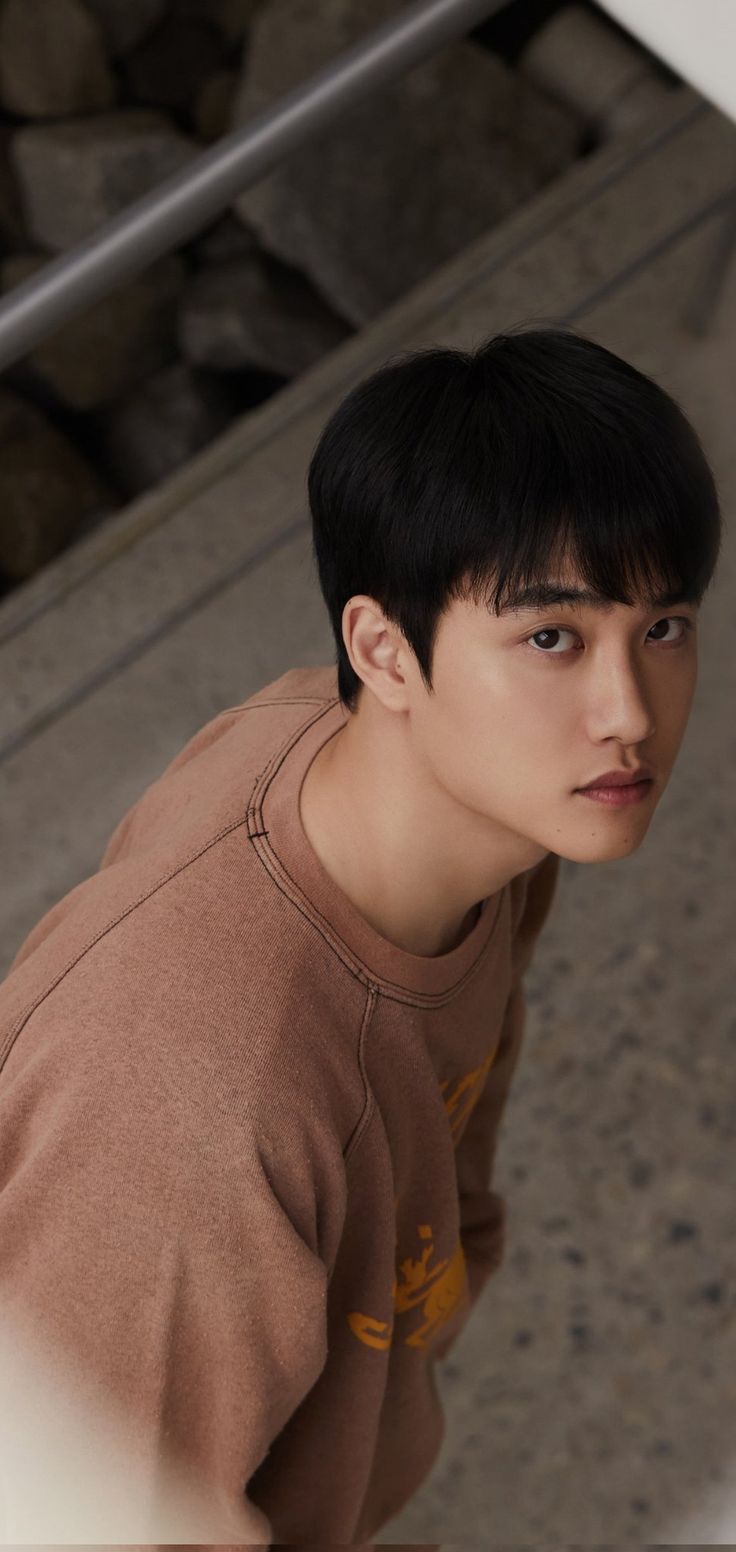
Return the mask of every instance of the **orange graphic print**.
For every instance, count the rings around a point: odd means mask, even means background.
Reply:
[[[416,1227],[419,1239],[428,1241],[418,1259],[406,1258],[400,1263],[401,1282],[395,1277],[392,1287],[393,1316],[403,1315],[420,1306],[423,1319],[403,1339],[407,1346],[427,1347],[427,1341],[454,1313],[469,1302],[466,1260],[459,1238],[452,1256],[431,1264],[434,1248],[432,1226],[426,1223]],[[448,1078],[440,1084],[453,1142],[456,1148],[465,1124],[479,1097],[496,1053],[495,1047],[480,1065],[456,1080],[452,1089]],[[348,1324],[355,1335],[364,1345],[380,1350],[387,1350],[395,1339],[396,1319],[388,1323],[355,1311],[348,1314]],[[398,1211],[399,1197],[394,1199],[394,1210]]]
[[[395,1315],[403,1315],[420,1305],[423,1322],[402,1339],[408,1346],[427,1347],[426,1336],[430,1336],[449,1319],[464,1297],[467,1303],[467,1284],[465,1255],[459,1239],[452,1257],[430,1264],[434,1249],[431,1225],[419,1225],[418,1230],[419,1238],[430,1241],[418,1259],[406,1258],[401,1264],[402,1281],[395,1278],[392,1288],[392,1299]],[[376,1320],[359,1312],[350,1312],[348,1322],[355,1335],[367,1346],[382,1349],[390,1347],[394,1335],[395,1321],[390,1324]]]
[[[495,1047],[479,1067],[472,1070],[456,1082],[454,1087],[445,1099],[445,1109],[450,1120],[450,1127],[453,1140],[456,1144],[465,1122],[480,1096],[487,1074],[496,1054]],[[449,1078],[440,1085],[440,1091],[444,1094],[450,1083]]]

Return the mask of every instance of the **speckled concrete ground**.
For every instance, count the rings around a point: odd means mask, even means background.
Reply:
[[[448,1420],[444,1445],[431,1477],[380,1539],[484,1547],[639,1546],[736,1544],[736,961],[733,950],[736,556],[729,520],[736,492],[736,261],[729,271],[709,335],[699,339],[683,323],[694,285],[716,241],[724,193],[736,180],[736,126],[687,90],[661,121],[605,147],[231,432],[185,470],[64,556],[1,609],[0,783],[5,817],[2,951],[5,965],[40,914],[95,868],[114,823],[199,725],[292,666],[331,661],[332,636],[312,572],[302,482],[321,425],[348,388],[392,352],[434,342],[465,345],[522,318],[566,317],[663,383],[697,425],[717,475],[728,528],[720,572],[701,612],[699,693],[676,768],[638,854],[597,868],[563,862],[558,899],[529,975],[526,1046],[506,1115],[495,1180],[509,1202],[508,1258],[437,1377]]]

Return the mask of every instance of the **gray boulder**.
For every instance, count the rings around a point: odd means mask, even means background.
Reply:
[[[27,245],[25,238],[23,214],[19,185],[10,161],[10,148],[14,132],[10,125],[0,125],[0,251],[6,254],[22,251]]]
[[[9,154],[21,187],[30,235],[40,246],[61,251],[77,243],[191,159],[200,150],[196,142],[179,133],[165,115],[148,109],[128,109],[104,115],[96,115],[50,125],[35,125],[22,128],[14,135]]]
[[[233,106],[240,83],[239,72],[234,70],[219,70],[207,76],[197,92],[191,117],[196,132],[203,141],[209,143],[226,135],[230,131]]]
[[[214,21],[229,40],[234,43],[245,35],[259,9],[268,0],[206,0]]]
[[[64,404],[76,410],[90,410],[114,399],[176,355],[177,305],[184,277],[184,261],[173,253],[152,264],[131,281],[103,297],[41,341],[25,359],[34,376],[50,388]],[[46,256],[23,254],[5,261],[0,271],[3,292],[13,289],[49,261]]]
[[[231,422],[231,413],[228,398],[217,384],[204,378],[185,362],[177,362],[151,377],[122,401],[104,413],[102,440],[108,464],[116,481],[129,497],[133,497],[160,481],[204,447]]]
[[[241,220],[230,211],[226,211],[222,216],[218,217],[197,237],[192,240],[190,250],[199,266],[247,257],[259,251],[259,245],[256,237]]]
[[[204,19],[217,28],[230,44],[235,43],[244,37],[255,15],[262,5],[269,3],[269,0],[172,0],[176,16]]]
[[[174,9],[156,29],[129,53],[123,63],[123,74],[127,96],[136,103],[189,117],[198,93],[208,77],[225,63],[228,50],[226,42],[209,21],[181,15]]]
[[[110,51],[117,56],[125,54],[153,29],[166,13],[167,0],[85,0],[88,9],[98,17],[104,31]]]
[[[345,112],[265,178],[238,196],[233,207],[257,231],[263,247],[305,271],[339,312],[358,326],[364,323],[528,199],[574,160],[583,125],[577,115],[551,99],[479,45],[461,40]],[[244,123],[396,12],[393,0],[269,0],[253,20],[241,86],[233,111],[233,123]]]
[[[291,378],[306,369],[354,332],[332,310],[301,275],[254,253],[250,258],[233,260],[210,267],[187,281],[180,311],[179,338],[181,349],[191,362],[217,370],[259,368]]]
[[[116,101],[116,86],[107,61],[102,32],[96,19],[79,0],[4,0],[0,10],[0,100],[5,108],[21,116],[40,119],[109,108]]]
[[[15,583],[27,579],[71,543],[78,531],[93,513],[112,509],[114,498],[80,454],[38,409],[8,390],[0,388],[0,567]]]

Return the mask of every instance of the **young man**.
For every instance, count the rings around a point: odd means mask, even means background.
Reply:
[[[435,1373],[504,1253],[505,1201],[491,1185],[500,1124],[523,1037],[523,978],[553,899],[560,858],[593,863],[630,855],[644,840],[684,736],[697,680],[697,609],[715,571],[722,529],[715,483],[694,430],[662,388],[590,339],[553,327],[509,330],[468,353],[436,348],[393,360],[347,395],[323,431],[308,473],[316,561],[337,648],[337,668],[295,668],[203,727],[117,825],[97,871],[48,912],[21,946],[0,993],[0,1308],[9,1340],[2,1416],[13,1418],[13,1437],[4,1451],[7,1506],[20,1479],[28,1540],[78,1539],[368,1545],[432,1470],[444,1436]],[[65,1516],[38,1497],[70,1434],[80,1442],[64,1456]]]

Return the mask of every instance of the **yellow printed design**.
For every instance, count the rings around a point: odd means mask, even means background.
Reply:
[[[394,1279],[392,1290],[393,1309],[396,1315],[403,1315],[420,1305],[423,1321],[403,1338],[406,1345],[425,1348],[437,1329],[445,1323],[459,1306],[461,1299],[468,1300],[465,1255],[459,1239],[452,1257],[430,1265],[434,1250],[431,1225],[418,1225],[420,1239],[429,1240],[418,1259],[406,1258],[400,1265],[402,1280]],[[390,1325],[357,1312],[348,1314],[349,1325],[356,1336],[367,1346],[382,1349],[390,1347],[394,1334],[396,1321]]]
[[[406,1345],[425,1348],[434,1334],[457,1311],[469,1302],[465,1254],[459,1238],[452,1256],[431,1264],[434,1248],[432,1225],[417,1225],[418,1238],[428,1241],[418,1259],[406,1258],[400,1264],[401,1281],[395,1277],[392,1289],[393,1316],[403,1315],[421,1305],[423,1321],[402,1338]],[[480,1065],[456,1081],[443,1100],[455,1148],[465,1124],[481,1093],[487,1074],[496,1054],[495,1047]],[[350,1328],[363,1345],[386,1351],[395,1339],[396,1319],[389,1323],[353,1310],[347,1317]],[[451,1080],[447,1079],[439,1086],[444,1096]],[[399,1201],[398,1196],[393,1202],[396,1213]]]
[[[480,1096],[487,1074],[496,1054],[495,1047],[479,1067],[472,1070],[456,1082],[454,1087],[445,1099],[445,1109],[450,1119],[450,1129],[456,1145],[465,1122]],[[444,1094],[451,1080],[447,1079],[440,1086],[440,1091]]]

